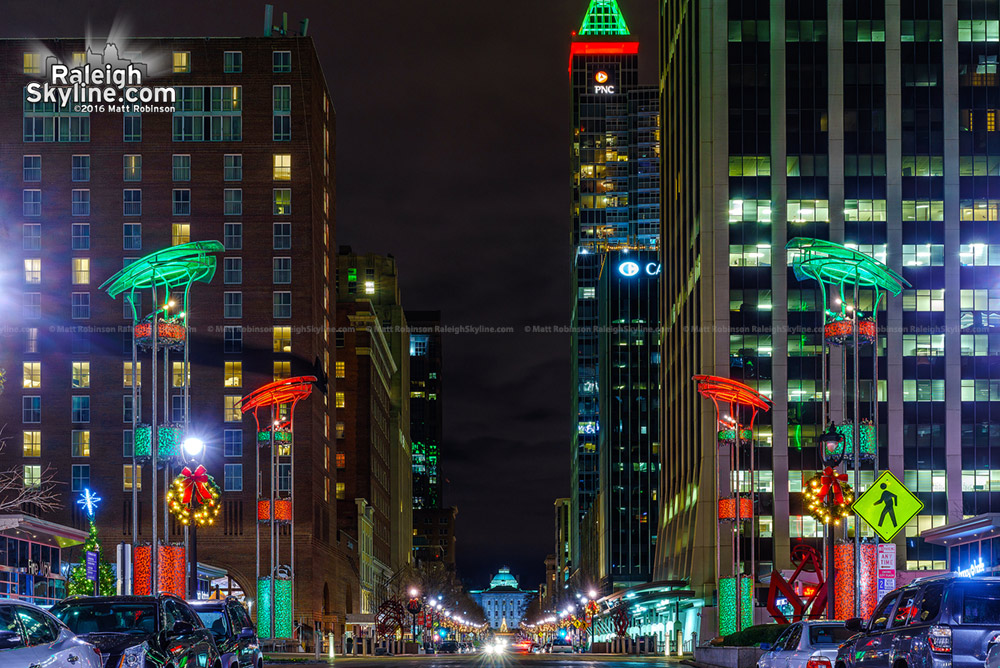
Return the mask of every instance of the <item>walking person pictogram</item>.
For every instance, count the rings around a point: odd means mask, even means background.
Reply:
[[[897,526],[895,514],[895,507],[898,503],[898,499],[897,495],[887,489],[887,483],[881,483],[880,487],[883,491],[881,496],[873,505],[883,504],[883,509],[878,523],[881,528],[887,514],[891,520],[893,528]]]

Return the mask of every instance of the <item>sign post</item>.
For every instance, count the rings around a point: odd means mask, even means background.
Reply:
[[[96,596],[100,595],[99,586],[99,570],[98,565],[99,561],[99,553],[95,551],[87,551],[85,554],[85,570],[86,578],[94,582],[94,595]]]
[[[882,600],[884,596],[895,588],[896,584],[896,545],[893,543],[882,543],[877,546],[877,602]]]

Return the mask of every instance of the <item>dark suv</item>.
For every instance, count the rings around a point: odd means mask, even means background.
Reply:
[[[105,668],[179,668],[183,666],[205,668],[222,668],[220,657],[213,636],[186,602],[174,595],[163,594],[156,596],[71,597],[52,606],[51,613],[70,628],[77,636],[98,648]]]
[[[222,668],[262,668],[263,660],[258,638],[248,611],[238,599],[231,597],[221,599],[189,601],[191,606],[214,637],[222,660]]]
[[[883,598],[867,621],[856,618],[847,620],[846,627],[857,633],[840,647],[836,661],[836,668],[983,668],[988,648],[1000,639],[1000,577],[980,577],[972,578],[943,575],[919,580],[910,585],[892,591]]]

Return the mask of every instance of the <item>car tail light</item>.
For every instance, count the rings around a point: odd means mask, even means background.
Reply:
[[[950,626],[936,625],[929,628],[928,643],[932,651],[940,653],[952,653],[952,632]]]
[[[806,668],[832,668],[831,662],[827,657],[823,656],[813,656],[815,657],[810,657],[806,664]]]

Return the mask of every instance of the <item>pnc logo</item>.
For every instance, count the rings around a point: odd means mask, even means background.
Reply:
[[[595,75],[595,81],[599,84],[603,84],[607,82],[609,78],[607,72],[603,71],[598,71]]]

